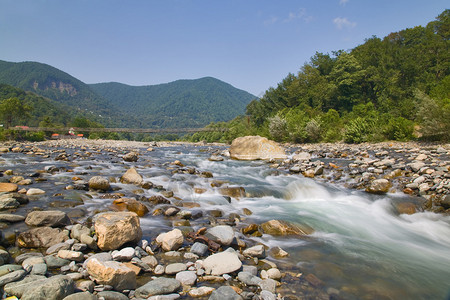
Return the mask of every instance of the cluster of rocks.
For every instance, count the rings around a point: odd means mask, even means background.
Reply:
[[[296,148],[292,158],[281,163],[278,167],[285,168],[294,173],[301,173],[306,177],[314,178],[328,182],[340,183],[349,188],[361,189],[373,194],[396,193],[402,193],[423,198],[421,207],[416,207],[420,210],[424,209],[442,213],[449,213],[450,205],[450,151],[442,146],[419,147],[414,144],[389,144],[339,145],[309,145]],[[408,205],[403,203],[397,208],[400,213],[414,213],[416,209],[413,201]]]
[[[206,226],[195,231],[189,222],[206,214],[200,210],[188,210],[185,202],[178,206],[172,192],[161,190],[159,195],[146,198],[139,194],[129,198],[115,191],[114,182],[102,176],[92,176],[87,180],[74,175],[72,184],[64,186],[65,190],[93,191],[105,199],[111,199],[111,207],[114,211],[99,212],[81,224],[75,221],[61,210],[31,210],[24,216],[13,213],[16,208],[28,205],[30,196],[35,201],[47,193],[42,189],[28,188],[14,170],[2,172],[8,181],[0,183],[0,188],[5,204],[1,209],[0,221],[6,224],[25,223],[27,228],[16,233],[5,235],[0,243],[4,246],[0,251],[0,285],[5,295],[25,299],[171,299],[196,297],[214,299],[275,299],[283,297],[278,291],[285,275],[309,288],[318,287],[317,278],[285,273],[271,260],[267,259],[269,255],[281,259],[289,254],[279,247],[269,248],[264,245],[255,243],[251,238],[262,234],[299,236],[311,233],[313,229],[279,220],[273,220],[260,224],[243,225],[238,221],[243,217],[234,213],[224,219],[221,211],[211,211]],[[19,153],[46,156],[63,161],[81,159],[96,151],[85,148],[72,154],[62,150],[50,151],[41,149],[32,144],[7,149]],[[142,239],[140,217],[150,215],[163,217],[172,220],[176,228],[160,234],[151,240]],[[140,188],[156,188],[131,166],[120,178],[120,182],[135,185]],[[201,172],[191,167],[186,167],[178,160],[171,164],[174,173],[180,172],[212,179],[211,172]],[[219,189],[225,198],[245,196],[243,188],[224,187]],[[127,152],[118,156],[126,162],[135,162],[139,157],[137,152]],[[61,167],[49,166],[42,171],[53,175],[61,171]],[[29,184],[39,184],[40,176],[36,173],[34,181]],[[252,214],[247,209],[243,214]],[[118,153],[117,148],[112,153]]]
[[[142,234],[138,215],[133,212],[106,212],[98,214],[94,217],[92,228],[79,224],[69,225],[70,221],[66,214],[60,211],[33,211],[28,214],[24,221],[33,228],[18,234],[17,243],[21,248],[34,249],[45,249],[45,253],[32,251],[17,255],[0,249],[0,254],[3,264],[0,268],[0,283],[6,295],[27,299],[176,299],[183,295],[194,297],[203,297],[210,296],[210,299],[276,299],[276,289],[283,275],[273,262],[265,262],[271,268],[259,269],[255,263],[259,260],[265,261],[265,247],[261,245],[246,248],[242,251],[236,250],[237,243],[235,233],[231,226],[221,225],[202,230],[204,235],[197,235],[199,241],[187,241],[181,230],[177,228],[161,234],[153,241],[141,240]],[[223,251],[212,253],[206,239],[218,243]],[[13,220],[16,215],[3,213],[0,217],[3,220]],[[145,284],[138,286],[139,274],[148,279]],[[219,283],[219,288],[208,286],[208,282],[215,284]],[[276,232],[277,223],[268,229]],[[15,264],[7,263],[14,258]],[[246,260],[252,264],[243,265]],[[159,260],[154,252],[159,252]],[[196,287],[198,282],[202,282],[201,286]]]
[[[285,145],[292,154],[288,156],[284,148],[274,142],[258,136],[249,136],[235,139],[230,147],[231,158],[243,160],[263,159],[271,161],[274,168],[288,170],[292,173],[302,174],[306,177],[342,184],[349,188],[362,189],[369,193],[382,194],[389,192],[402,192],[409,195],[419,196],[425,200],[419,209],[424,209],[442,213],[450,213],[450,147],[441,145],[421,145],[413,143],[387,143],[354,145],[338,144]],[[412,203],[400,203],[397,208],[400,213],[415,213],[417,204]]]

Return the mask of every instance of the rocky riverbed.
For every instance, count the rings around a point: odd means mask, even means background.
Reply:
[[[5,296],[12,296],[22,299],[253,299],[335,299],[353,297],[350,291],[329,286],[314,273],[303,274],[284,261],[291,254],[278,246],[262,244],[260,236],[284,237],[292,239],[305,239],[316,230],[307,225],[279,219],[253,223],[248,221],[254,212],[247,208],[238,210],[206,209],[192,197],[184,199],[183,189],[189,188],[198,198],[214,189],[227,204],[245,197],[260,197],[256,191],[218,180],[210,170],[183,164],[182,160],[165,161],[156,159],[156,153],[180,146],[176,143],[144,143],[117,141],[62,140],[37,143],[6,143],[0,146],[0,192],[0,224],[3,232],[0,253],[0,286]],[[268,161],[274,176],[302,175],[319,181],[378,194],[391,193],[413,195],[396,204],[397,214],[412,214],[425,209],[448,215],[450,206],[449,191],[449,145],[427,145],[395,143],[367,145],[324,144],[316,145],[285,145],[287,157]],[[207,154],[211,163],[220,163],[230,156],[227,145],[189,145]],[[176,186],[165,184],[169,179],[160,175],[164,171],[183,184]],[[384,294],[372,290],[365,298],[377,299]]]

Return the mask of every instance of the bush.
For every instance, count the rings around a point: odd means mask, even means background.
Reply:
[[[305,129],[308,139],[309,142],[317,142],[320,140],[321,136],[321,128],[320,124],[317,120],[313,119],[306,124]]]
[[[287,124],[286,120],[278,115],[275,116],[269,119],[269,132],[272,138],[276,141],[280,141],[284,140],[287,136],[288,132],[287,131]]]
[[[413,122],[402,117],[398,117],[396,118],[392,118],[389,120],[384,132],[387,138],[391,140],[404,141],[411,139],[413,136],[414,125]]]
[[[352,119],[345,127],[344,141],[347,143],[361,143],[366,142],[370,140],[370,136],[373,130],[373,122],[372,122],[360,117],[355,118],[357,119]]]

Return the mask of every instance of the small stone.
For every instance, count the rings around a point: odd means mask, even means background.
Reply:
[[[57,256],[63,259],[65,259],[80,262],[84,260],[84,256],[82,252],[67,250],[59,250]]]
[[[187,268],[185,264],[183,263],[174,263],[166,266],[165,271],[166,274],[171,275],[177,274],[178,272],[185,271]]]
[[[205,234],[205,236],[217,243],[222,244],[220,245],[228,246],[232,243],[235,236],[234,231],[232,227],[227,225],[220,225],[208,229]]]
[[[123,174],[120,180],[122,184],[123,183],[130,184],[141,185],[143,181],[143,177],[139,174],[135,168],[130,168]]]
[[[211,287],[202,286],[202,287],[192,289],[188,292],[189,296],[196,298],[199,297],[204,297],[209,295],[216,289]]]
[[[156,239],[157,243],[159,243],[164,251],[171,251],[176,250],[182,246],[184,239],[182,232],[178,229],[173,229],[175,230],[169,231],[170,232],[160,234]]]
[[[258,286],[262,281],[262,279],[249,273],[245,272],[239,272],[238,275],[238,279],[243,283],[249,286]]]
[[[265,249],[263,245],[257,245],[243,251],[243,255],[251,257],[263,258],[266,256],[265,253]]]
[[[16,192],[18,190],[18,186],[17,184],[9,183],[0,183],[0,193],[3,192],[9,193],[14,192]]]
[[[160,265],[157,265],[154,270],[154,272],[156,275],[160,275],[164,274],[165,270],[164,266]]]
[[[392,185],[387,179],[374,179],[366,189],[366,192],[376,194],[382,194],[387,193]]]
[[[190,252],[202,257],[202,256],[206,256],[208,252],[208,246],[204,244],[199,242],[195,242],[191,247]]]
[[[155,268],[158,264],[158,262],[156,258],[152,255],[148,255],[148,256],[143,257],[141,260],[152,268]]]
[[[277,246],[270,250],[271,255],[276,258],[284,258],[288,256],[290,254],[281,248]]]
[[[210,295],[209,300],[225,300],[223,299],[230,300],[242,300],[243,298],[238,294],[235,291],[232,287],[228,286],[222,286],[212,292],[211,297]]]
[[[136,289],[135,293],[136,297],[147,298],[151,296],[169,294],[173,293],[177,291],[181,288],[181,283],[176,279],[160,277],[155,279]]]
[[[128,153],[123,156],[123,160],[127,162],[136,162],[138,159],[138,153],[133,151]]]
[[[33,211],[28,214],[24,222],[29,226],[42,226],[59,227],[71,224],[70,223],[70,220],[67,215],[67,214],[61,211],[53,210],[49,211]]]
[[[131,247],[127,247],[120,250],[121,251],[116,251],[112,253],[112,256],[114,260],[121,261],[129,261],[134,257],[135,253],[135,249]]]
[[[107,178],[100,176],[94,176],[88,181],[88,185],[90,189],[97,190],[106,191],[110,189],[110,184]]]
[[[197,276],[195,271],[182,271],[177,273],[175,279],[176,279],[181,282],[182,285],[186,285],[190,286],[194,285],[197,280]]]
[[[242,264],[238,257],[235,253],[227,252],[219,252],[221,253],[214,254],[208,257],[204,260],[203,265],[207,274],[216,275],[221,275],[234,272],[240,269]]]
[[[105,284],[113,286],[117,291],[136,288],[136,277],[135,273],[131,269],[120,263],[115,261],[100,261],[95,258],[90,260],[89,260],[86,266],[90,276],[99,284]]]
[[[45,194],[45,191],[41,189],[35,188],[31,188],[27,191],[26,195],[31,196],[40,195]]]

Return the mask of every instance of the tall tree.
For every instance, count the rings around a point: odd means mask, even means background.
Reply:
[[[32,108],[16,97],[12,97],[5,100],[0,103],[0,114],[5,122],[7,130],[11,126],[14,120],[19,117],[23,119],[29,117]]]

